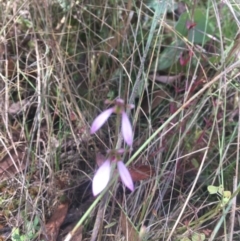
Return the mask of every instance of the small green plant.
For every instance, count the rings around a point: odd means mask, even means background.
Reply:
[[[231,192],[229,191],[225,191],[223,185],[217,186],[209,185],[208,187],[208,191],[210,195],[215,194],[216,194],[220,197],[222,201],[222,205],[224,205],[230,200],[231,196]]]
[[[20,229],[18,228],[13,228],[11,237],[12,241],[30,241],[36,239],[38,235],[38,231],[40,230],[39,219],[36,215],[33,221],[26,221],[26,234],[21,234]]]
[[[180,241],[204,241],[206,237],[204,233],[198,233],[196,232],[191,235],[191,239],[187,237],[185,237],[179,240]]]
[[[181,64],[181,54],[184,48],[186,49],[187,43],[192,45],[197,44],[202,46],[207,43],[210,39],[210,37],[214,32],[213,24],[210,23],[206,17],[206,12],[203,11],[203,9],[195,9],[193,16],[191,16],[189,12],[184,12],[180,17],[174,28],[177,35],[177,37],[170,45],[165,48],[160,57],[158,61],[158,66],[157,70],[164,70],[169,68],[180,60],[180,65],[184,66],[186,64]]]

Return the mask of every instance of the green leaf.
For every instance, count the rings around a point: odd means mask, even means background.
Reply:
[[[191,160],[191,162],[195,169],[196,167],[196,169],[199,168],[199,164],[197,160],[194,158]]]
[[[214,194],[218,193],[219,189],[219,187],[211,185],[210,185],[207,187],[209,194]]]
[[[33,26],[32,22],[25,18],[21,17],[17,19],[17,23],[21,25],[25,30],[27,30],[31,28],[33,28]]]
[[[39,219],[36,215],[33,222],[34,229],[35,228],[39,225]]]
[[[115,98],[114,97],[115,94],[113,90],[110,90],[107,94],[107,98],[111,100]]]
[[[106,229],[114,226],[115,226],[117,222],[113,222],[109,224],[103,227]]]
[[[13,241],[23,241],[27,240],[25,235],[20,235],[20,233],[19,228],[13,228],[11,236],[12,240]]]
[[[220,185],[218,188],[218,193],[221,195],[223,195],[224,189],[223,185]]]
[[[166,47],[160,55],[159,59],[158,60],[158,65],[157,70],[163,70],[169,68],[178,61],[181,51],[182,53],[182,49],[185,45],[185,44],[182,40],[179,40],[175,41],[170,45]]]
[[[211,38],[207,35],[213,35],[214,31],[213,27],[211,26],[209,22],[207,22],[206,14],[204,13],[202,9],[195,9],[192,19],[188,12],[184,12],[180,17],[175,27],[175,30],[180,33],[183,37],[187,38],[190,42],[203,45]],[[187,21],[188,21],[197,25],[188,30],[187,27]]]
[[[227,202],[230,200],[231,196],[231,192],[229,191],[223,191],[223,199],[222,200],[223,204],[229,203]]]
[[[191,239],[193,240],[191,241],[204,241],[206,237],[205,238],[205,234],[201,233],[195,233],[193,234]]]
[[[57,1],[61,7],[65,12],[69,10],[71,6],[71,4],[69,0],[57,0]]]
[[[188,31],[187,27],[186,26],[187,21],[190,19],[190,15],[189,14],[185,12],[186,13],[181,14],[181,15],[175,27],[175,29],[178,33],[184,37],[187,37]]]
[[[223,194],[224,198],[226,198],[230,199],[231,197],[231,191],[224,191]]]

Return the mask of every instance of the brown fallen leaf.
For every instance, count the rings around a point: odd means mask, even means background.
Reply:
[[[17,59],[15,58],[16,59],[9,57],[8,56],[6,63],[5,69],[6,71],[5,75],[9,78],[11,78],[15,75],[16,71],[17,67],[16,69],[16,65]]]
[[[150,166],[146,165],[138,165],[140,166],[130,167],[128,169],[130,174],[132,178],[133,182],[145,180],[151,178],[155,173],[155,171]],[[118,171],[116,170],[114,170],[114,174],[118,174]],[[120,176],[119,178],[119,182],[121,180]]]
[[[25,153],[24,147],[18,147],[17,146],[16,151],[13,149],[8,152],[1,160],[0,158],[0,182],[14,177],[15,175],[19,173],[25,169],[26,161],[24,157]]]
[[[47,238],[48,241],[56,241],[57,239],[60,227],[62,224],[67,214],[68,210],[68,203],[63,203],[65,204],[61,204],[57,207],[52,216],[45,226],[46,230],[46,234]]]
[[[130,174],[134,182],[136,181],[140,181],[148,179],[152,177],[155,173],[155,172],[151,166],[147,165],[138,165],[140,166],[130,167],[129,170]]]
[[[8,113],[12,115],[16,115],[22,112],[24,109],[25,108],[30,105],[30,101],[29,101],[25,99],[22,100],[15,103],[13,103],[9,106]]]
[[[73,236],[72,235],[71,241],[82,241],[82,238],[83,226],[80,226],[76,231]]]
[[[69,115],[69,117],[72,122],[77,121],[77,116],[75,112],[73,111],[71,111]]]

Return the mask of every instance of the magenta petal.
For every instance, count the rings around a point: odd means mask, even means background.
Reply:
[[[107,120],[113,112],[114,110],[114,108],[110,108],[104,111],[96,117],[92,124],[90,132],[92,133],[90,134],[94,134],[97,130],[101,128],[102,126]]]
[[[130,174],[130,173],[125,165],[122,161],[118,161],[117,164],[118,169],[121,179],[125,186],[129,188],[132,192],[134,190],[134,186],[132,178]]]
[[[106,160],[100,167],[97,171],[95,175],[94,176],[92,186],[93,195],[95,196],[99,194],[107,185],[109,181],[110,177],[111,169],[110,160]]]
[[[124,111],[122,114],[122,134],[125,141],[129,146],[132,146],[133,140],[133,133],[131,124],[127,115]]]

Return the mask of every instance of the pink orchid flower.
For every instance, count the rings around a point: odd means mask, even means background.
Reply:
[[[90,133],[93,134],[100,129],[103,125],[108,119],[111,115],[112,113],[121,114],[122,117],[121,122],[121,131],[124,139],[126,143],[130,146],[132,146],[133,142],[133,132],[131,124],[129,119],[124,109],[124,101],[121,99],[117,99],[115,102],[115,106],[108,109],[99,114],[95,119],[92,124]]]
[[[94,175],[92,187],[93,195],[95,196],[97,195],[105,189],[110,179],[111,169],[111,164],[110,159],[107,159],[100,167],[97,171],[95,175]],[[131,190],[132,191],[134,191],[134,186],[132,178],[127,168],[123,162],[123,161],[119,160],[121,161],[117,161],[117,166],[120,177],[125,186]],[[113,160],[116,161],[116,159]]]

